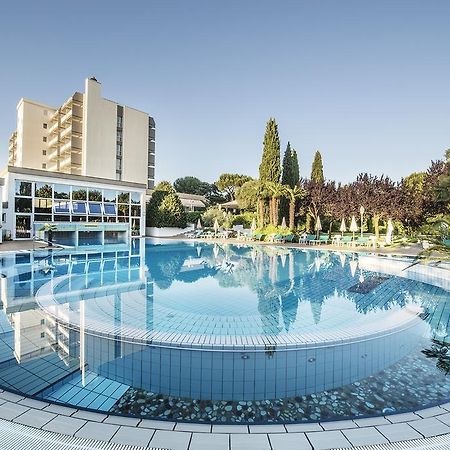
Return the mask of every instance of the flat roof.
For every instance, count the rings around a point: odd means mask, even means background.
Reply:
[[[124,187],[142,189],[146,190],[146,184],[137,183],[104,178],[71,174],[35,169],[11,166],[7,167],[8,172],[15,173],[23,175],[48,177],[59,179],[81,181],[95,183],[100,183]]]

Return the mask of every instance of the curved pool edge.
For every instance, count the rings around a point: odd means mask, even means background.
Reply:
[[[392,443],[415,440],[423,444],[429,439],[437,436],[450,437],[450,403],[445,403],[429,408],[405,413],[365,418],[280,425],[280,424],[250,425],[230,424],[218,425],[172,421],[162,421],[99,413],[80,408],[75,408],[28,398],[0,389],[0,419],[21,424],[28,427],[81,438],[131,445],[164,448],[172,447],[189,450],[197,450],[197,441],[208,441],[211,448],[220,448],[220,441],[229,441],[231,450],[241,445],[243,440],[248,445],[257,445],[261,448],[282,448],[303,443],[309,448],[339,448]],[[149,440],[143,445],[143,439]]]

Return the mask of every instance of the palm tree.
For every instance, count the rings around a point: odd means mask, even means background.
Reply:
[[[270,207],[270,221],[274,226],[278,226],[279,214],[279,208],[280,198],[285,196],[285,186],[279,183],[269,183],[268,188],[271,194]]]
[[[304,197],[305,193],[303,189],[296,185],[293,189],[289,186],[285,185],[284,188],[284,195],[289,201],[289,227],[292,231],[295,226],[295,213],[296,201]]]

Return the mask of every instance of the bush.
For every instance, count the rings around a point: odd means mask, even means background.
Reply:
[[[202,212],[200,211],[189,211],[191,212],[186,212],[186,217],[187,223],[190,223],[197,224],[199,217],[201,221]]]
[[[175,192],[173,188],[170,183],[166,181],[161,181],[155,188],[152,194],[151,198],[147,204],[146,211],[146,225],[150,227],[160,227],[162,226],[159,214],[159,209],[161,204],[166,196]]]
[[[160,204],[158,214],[159,218],[158,222],[160,227],[178,227],[182,228],[186,227],[186,214],[183,206],[180,199],[176,193],[172,193],[165,196]]]
[[[234,215],[228,219],[229,222],[231,226],[238,225],[243,225],[245,229],[246,228],[250,228],[253,220],[257,216],[253,213],[249,212],[244,212],[244,213],[236,215]]]
[[[223,225],[227,217],[225,212],[221,210],[220,210],[216,207],[213,207],[209,208],[202,214],[201,219],[203,226],[208,227],[213,227],[215,220],[217,219],[219,226]]]

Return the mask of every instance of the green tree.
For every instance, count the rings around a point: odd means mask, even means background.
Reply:
[[[239,174],[224,173],[220,175],[219,179],[215,183],[218,189],[223,192],[229,201],[235,200],[235,195],[238,188],[242,186],[247,182],[253,180],[250,176]]]
[[[312,165],[311,176],[311,180],[316,181],[314,182],[322,183],[324,182],[324,178],[323,165],[321,154],[319,151],[316,151]]]
[[[304,190],[297,185],[291,187],[286,185],[284,188],[284,194],[287,199],[289,203],[289,228],[294,231],[295,225],[295,212],[297,200],[302,199],[305,195]]]
[[[196,177],[192,176],[184,176],[186,177],[177,178],[175,181],[173,186],[176,192],[200,195],[206,195],[211,189],[211,184],[202,181]]]
[[[435,192],[435,197],[438,203],[442,203],[446,204],[448,209],[450,201],[450,148],[445,153],[445,158],[446,160],[444,169],[443,174],[439,176],[438,183]]]
[[[279,184],[281,173],[280,142],[277,125],[274,118],[270,118],[266,126],[263,144],[263,151],[261,163],[259,167],[259,180],[263,183],[260,187],[260,199],[258,204],[259,212],[259,217],[263,219],[263,223],[267,222],[274,223],[273,211],[278,209],[279,199],[270,194],[272,193],[263,187],[266,182],[269,186],[272,183]],[[269,206],[267,209],[267,200],[269,200]],[[267,195],[266,200],[262,195]]]
[[[283,157],[282,174],[281,183],[286,186],[293,188],[298,185],[300,179],[299,174],[299,166],[296,152],[291,146],[289,142],[288,143]],[[280,201],[280,218],[284,217],[288,217],[290,213],[290,203],[288,198],[283,197]]]
[[[147,226],[152,227],[158,227],[162,226],[160,219],[159,208],[162,202],[166,196],[175,192],[171,184],[167,181],[161,181],[155,188],[152,194],[151,198],[147,204],[146,213],[146,222]]]
[[[280,141],[278,133],[278,128],[274,118],[270,118],[267,123],[264,138],[262,160],[259,169],[259,179],[262,181],[277,183],[280,181],[281,170],[280,159]]]
[[[235,196],[241,210],[256,211],[259,198],[258,194],[259,192],[259,186],[260,182],[257,180],[250,180],[245,183],[237,189]]]
[[[279,216],[279,207],[280,199],[285,196],[285,187],[279,183],[268,183],[268,188],[271,194],[270,211],[270,223],[275,226],[278,226]]]
[[[164,227],[178,227],[182,228],[186,227],[186,214],[183,206],[180,199],[176,193],[170,193],[165,196],[162,201],[158,209],[159,211],[159,226]]]

